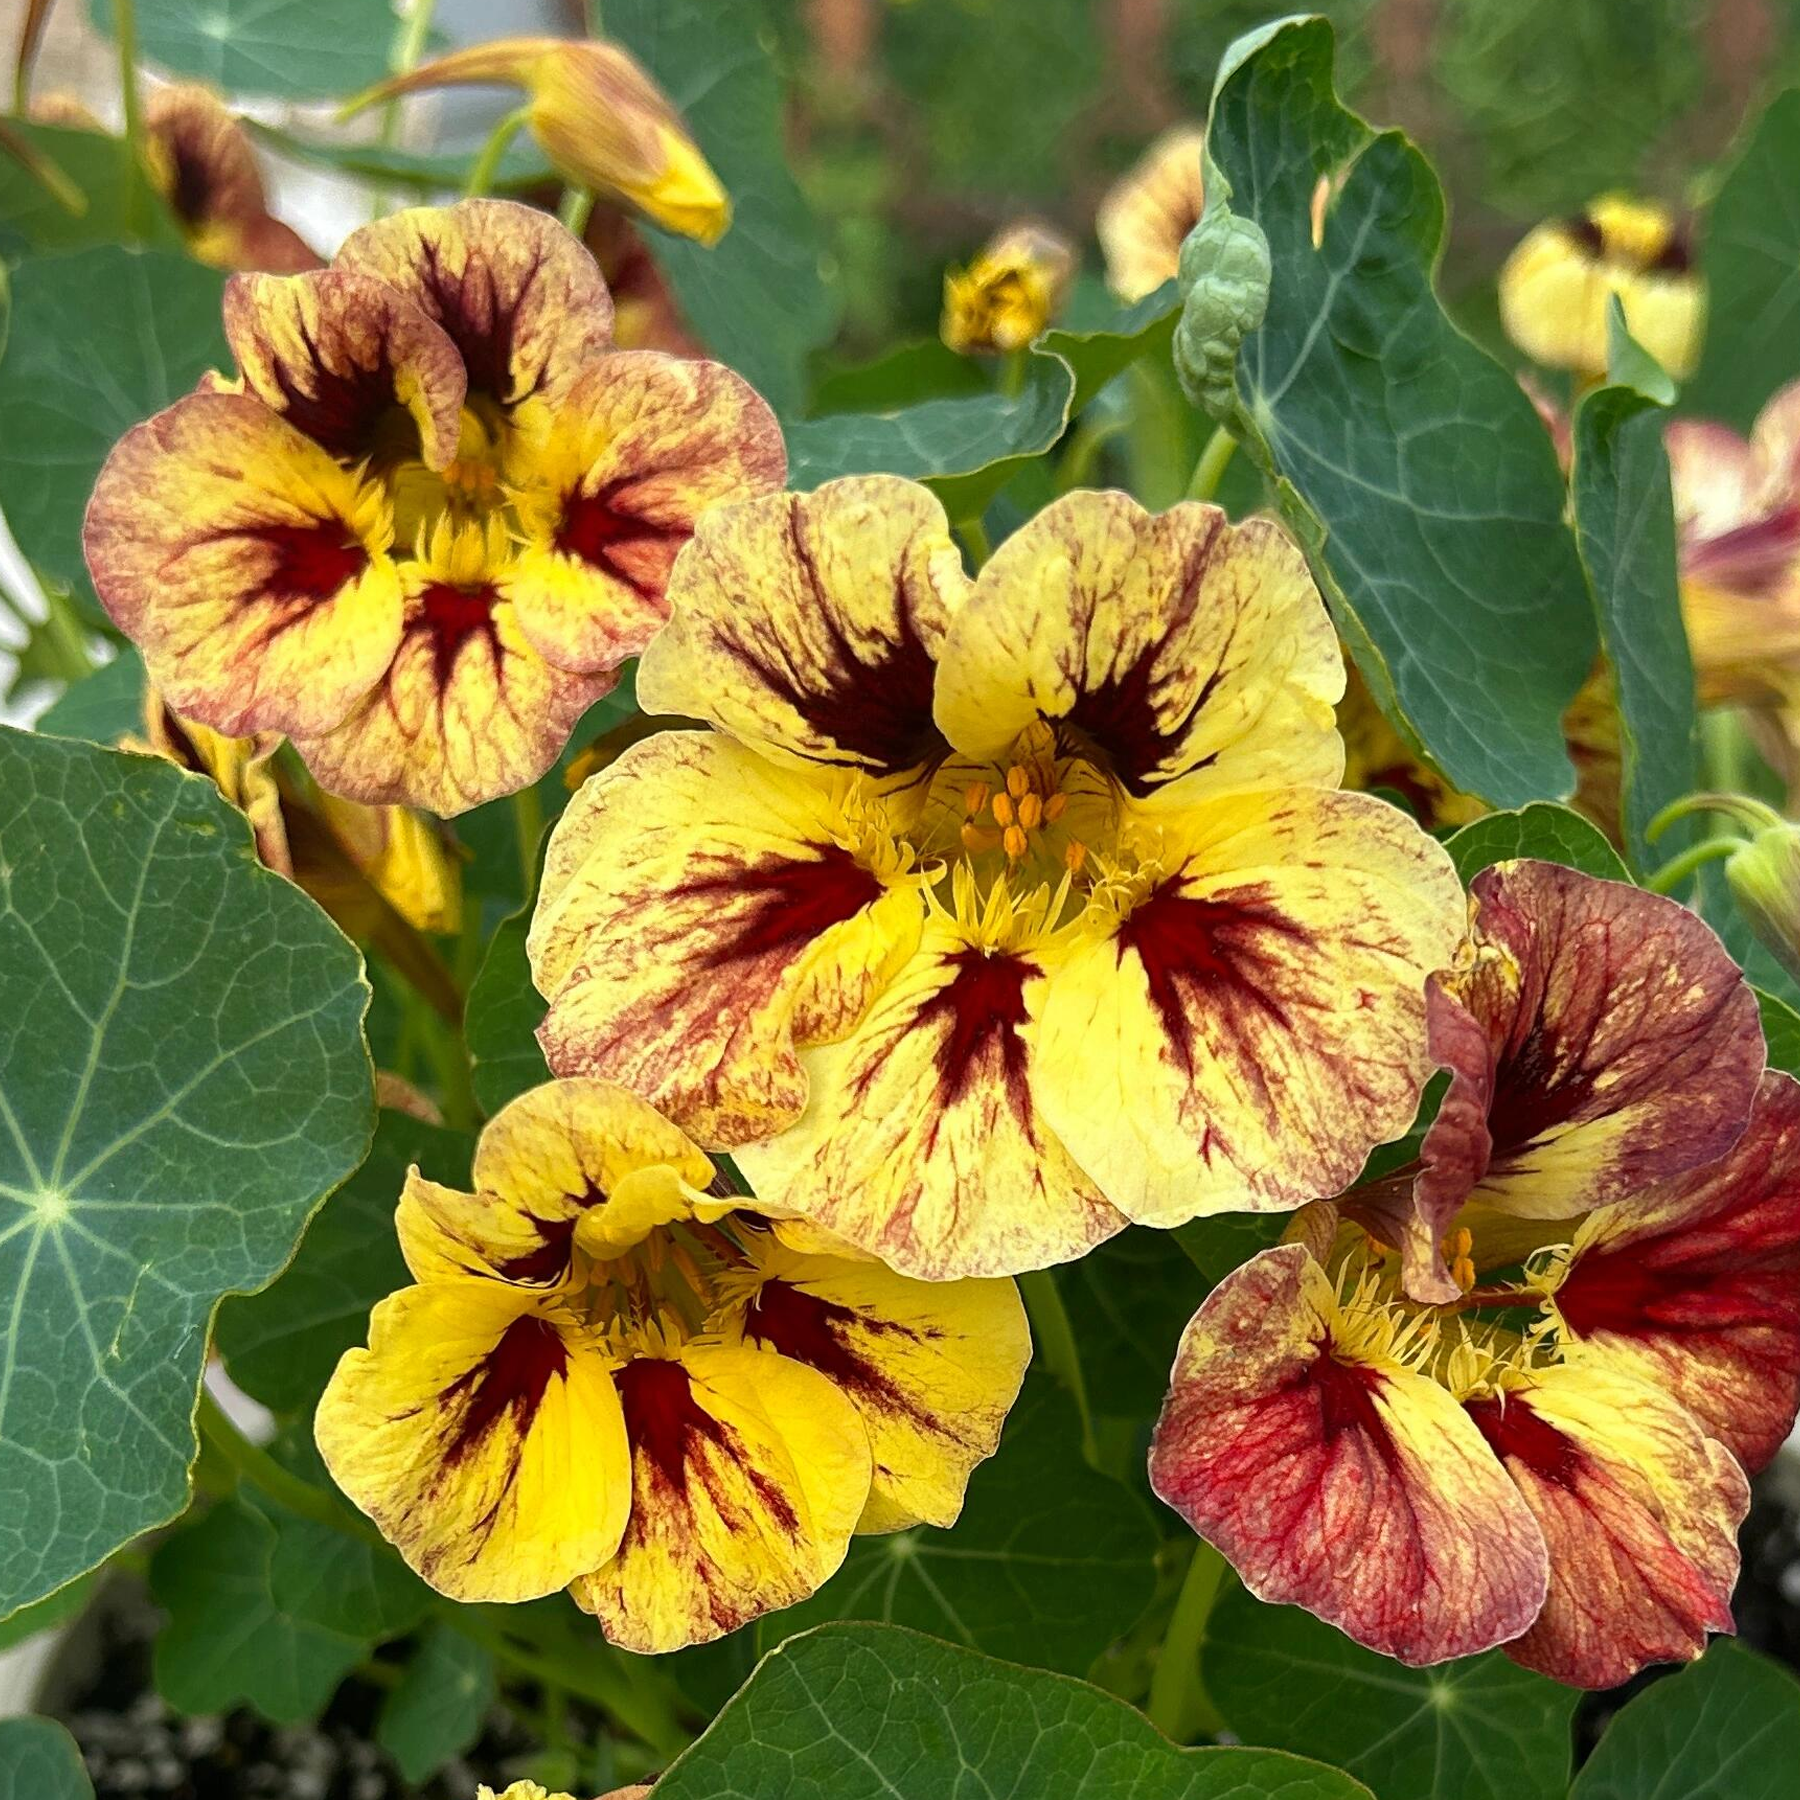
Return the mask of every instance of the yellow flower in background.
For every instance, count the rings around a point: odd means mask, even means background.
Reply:
[[[1049,328],[1063,305],[1075,267],[1075,252],[1065,236],[1046,225],[1028,221],[1005,227],[963,270],[949,270],[945,274],[941,334],[946,345],[959,353],[1006,353],[1021,349]]]
[[[1403,740],[1378,707],[1359,671],[1346,659],[1346,690],[1337,710],[1337,727],[1345,743],[1346,759],[1343,786],[1360,791],[1388,790],[1401,796],[1416,818],[1429,829],[1459,826],[1485,815],[1490,809],[1481,801],[1456,789]]]
[[[898,1268],[928,1278],[1017,1272],[1075,1258],[1131,1221],[1170,1226],[1212,1211],[1291,1208],[1350,1182],[1368,1150],[1409,1123],[1423,1078],[1423,985],[1461,930],[1462,894],[1444,851],[1384,801],[1337,790],[1344,754],[1331,711],[1344,686],[1337,640],[1299,551],[1276,525],[1189,503],[1154,516],[1120,493],[1068,494],[1014,534],[971,583],[931,493],[897,477],[860,477],[721,509],[704,520],[671,585],[672,620],[639,665],[645,709],[707,720],[713,731],[665,733],[634,745],[582,787],[553,836],[528,946],[536,983],[550,1004],[540,1036],[552,1069],[618,1080],[648,1095],[706,1144],[731,1148],[757,1191]]]
[[[477,1800],[574,1800],[567,1793],[551,1793],[536,1782],[526,1780],[513,1783],[497,1796],[492,1789],[484,1785],[478,1788]],[[649,1786],[634,1785],[610,1791],[599,1800],[647,1800],[652,1791]]]
[[[1698,362],[1705,320],[1705,288],[1692,266],[1686,234],[1672,213],[1653,204],[1611,194],[1594,201],[1578,216],[1539,224],[1513,251],[1499,274],[1500,311],[1507,335],[1520,350],[1545,367],[1570,369],[1583,379],[1596,380],[1606,373],[1608,300],[1619,297],[1631,335],[1676,379],[1686,378]]]
[[[1108,191],[1096,214],[1095,226],[1104,256],[1109,286],[1126,303],[1139,301],[1177,275],[1181,244],[1198,223],[1204,206],[1202,159],[1205,133],[1197,126],[1182,126],[1164,133],[1151,144],[1134,168]]]
[[[610,349],[611,300],[591,256],[552,218],[506,201],[400,212],[351,234],[329,269],[290,277],[237,275],[225,290],[225,332],[239,366],[125,435],[101,470],[84,537],[97,592],[175,708],[228,737],[286,733],[324,788],[359,802],[412,804],[446,816],[530,784],[554,761],[575,722],[663,621],[667,575],[697,516],[714,502],[780,486],[786,464],[774,417],[742,379],[715,363]]]
[[[482,1131],[468,1194],[410,1175],[397,1212],[401,1246],[416,1282],[374,1309],[368,1346],[344,1356],[317,1410],[316,1439],[333,1476],[428,1583],[461,1601],[523,1601],[567,1587],[613,1642],[646,1653],[709,1640],[812,1593],[840,1564],[851,1535],[955,1520],[970,1470],[993,1451],[1031,1353],[1023,1309],[1011,1282],[922,1283],[795,1235],[753,1201],[720,1195],[712,1164],[683,1133],[623,1087],[571,1079],[542,1086],[509,1104]]]
[[[660,88],[626,51],[610,43],[542,38],[497,40],[458,50],[378,85],[353,102],[346,113],[410,92],[449,85],[502,83],[522,87],[528,94],[527,124],[550,161],[565,179],[598,195],[618,198],[665,228],[711,246],[726,232],[732,215],[730,199]]]

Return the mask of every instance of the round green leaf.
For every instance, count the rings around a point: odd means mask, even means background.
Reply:
[[[314,1206],[362,1160],[373,1124],[370,1066],[360,1029],[369,991],[356,950],[307,897],[256,862],[246,821],[208,783],[161,760],[0,729],[0,1306],[8,1323],[0,1382],[0,1617],[62,1586],[136,1535],[177,1515],[188,1498],[195,1404],[211,1318],[221,1295],[258,1289],[282,1267]]]
[[[73,1739],[62,1725],[44,1718],[23,1717],[0,1720],[0,1800],[92,1800],[94,1792]]]
[[[1519,810],[1489,814],[1454,832],[1445,843],[1460,878],[1466,885],[1476,874],[1495,863],[1516,858],[1533,858],[1573,867],[1598,878],[1627,881],[1630,877],[1619,855],[1601,831],[1586,818],[1563,806],[1536,802]]]

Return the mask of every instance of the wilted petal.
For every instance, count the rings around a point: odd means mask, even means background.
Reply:
[[[649,646],[639,670],[638,695],[646,710],[706,719],[746,743],[886,774],[910,770],[944,753],[932,718],[933,680],[946,626],[968,586],[942,506],[927,489],[893,476],[861,476],[828,483],[811,494],[779,494],[716,511],[703,520],[670,586],[671,623]]]
[[[370,1348],[347,1351],[320,1402],[315,1421],[316,1440],[334,1479],[428,1583],[459,1601],[518,1601],[550,1594],[605,1561],[620,1543],[630,1502],[630,1462],[619,1404],[607,1359],[597,1346],[541,1314],[531,1293],[484,1281],[452,1280],[404,1290],[378,1304],[370,1321]]]
[[[1056,501],[1009,538],[986,565],[942,645],[935,714],[944,736],[964,755],[1002,761],[1025,728],[1045,718],[1070,735],[1135,799],[1191,804],[1205,793],[1255,785],[1336,785],[1344,763],[1332,709],[1344,690],[1343,663],[1331,624],[1297,545],[1271,520],[1232,526],[1219,508],[1187,503],[1154,515],[1120,492],[1076,492]]]
[[[637,1357],[617,1377],[633,1459],[630,1521],[616,1556],[572,1587],[578,1605],[597,1615],[609,1640],[627,1649],[649,1654],[713,1640],[758,1616],[809,1596],[838,1568],[869,1492],[869,1439],[852,1404],[825,1375],[769,1352],[742,1346],[687,1346],[676,1361]]]
[[[1359,1357],[1323,1272],[1299,1244],[1261,1253],[1215,1289],[1183,1335],[1150,1458],[1154,1491],[1225,1555],[1258,1598],[1304,1606],[1369,1647],[1417,1666],[1475,1653],[1517,1636],[1536,1616],[1547,1588],[1544,1543],[1530,1512],[1457,1401],[1427,1376]]]

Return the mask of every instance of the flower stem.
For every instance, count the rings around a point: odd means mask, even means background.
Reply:
[[[1076,1405],[1081,1424],[1084,1459],[1097,1466],[1097,1450],[1083,1371],[1073,1329],[1052,1270],[1037,1270],[1018,1277],[1019,1288],[1030,1320],[1035,1347],[1049,1373],[1068,1391]]]
[[[142,163],[143,128],[136,56],[135,0],[112,0],[113,30],[120,77],[127,205],[127,222],[135,232],[144,228],[143,203],[145,191]]]
[[[565,189],[559,212],[559,220],[575,236],[580,239],[584,234],[595,203],[595,196],[591,190],[572,186]]]
[[[528,903],[533,897],[538,861],[538,849],[544,826],[543,809],[537,787],[534,783],[518,790],[513,796],[512,804],[522,881],[522,897]]]
[[[1197,461],[1186,490],[1186,499],[1207,502],[1212,499],[1236,449],[1236,439],[1221,425],[1213,431]]]
[[[508,114],[496,125],[471,168],[464,190],[466,197],[481,197],[489,191],[505,152],[518,132],[528,121],[530,109],[527,104]]]
[[[1686,796],[1671,803],[1660,811],[1645,828],[1645,837],[1652,842],[1657,841],[1670,826],[1681,819],[1703,811],[1718,812],[1754,832],[1785,825],[1787,821],[1772,807],[1748,795],[1726,792],[1702,792]]]
[[[1197,1540],[1152,1676],[1146,1711],[1152,1723],[1175,1743],[1185,1742],[1191,1729],[1213,1735],[1223,1724],[1204,1690],[1199,1673],[1200,1652],[1205,1639],[1207,1621],[1226,1566],[1220,1553],[1204,1540]]]
[[[991,547],[982,519],[976,515],[972,515],[956,523],[954,530],[970,559],[973,572],[978,572],[991,555]]]
[[[1709,862],[1729,857],[1744,848],[1745,840],[1737,837],[1715,837],[1701,842],[1678,854],[1653,873],[1644,884],[1652,893],[1668,895],[1692,877],[1700,867]]]

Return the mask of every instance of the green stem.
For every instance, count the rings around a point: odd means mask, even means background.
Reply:
[[[518,132],[528,121],[530,109],[528,105],[519,108],[502,118],[488,138],[470,171],[465,188],[465,197],[481,197],[489,191],[504,153]]]
[[[1784,826],[1788,823],[1774,808],[1747,795],[1721,792],[1708,792],[1689,795],[1671,803],[1660,811],[1645,828],[1646,840],[1656,842],[1669,826],[1681,819],[1703,811],[1719,812],[1753,832]]]
[[[412,0],[396,38],[389,69],[393,75],[403,75],[416,68],[424,52],[435,12],[436,0]],[[402,117],[402,100],[397,96],[384,104],[377,140],[382,147],[390,148],[398,142]],[[374,193],[374,212],[376,217],[384,216],[392,197],[386,189],[377,188]]]
[[[1008,399],[1017,399],[1024,390],[1031,352],[1028,347],[1006,352],[1001,368],[999,386],[1001,395]]]
[[[974,571],[978,572],[991,555],[991,546],[981,517],[973,515],[958,522],[953,529],[971,559]]]
[[[527,901],[532,900],[537,868],[538,849],[544,826],[543,809],[537,787],[534,783],[514,793],[512,804],[522,882],[522,896]]]
[[[1090,483],[1101,450],[1108,441],[1126,430],[1126,420],[1114,417],[1097,423],[1082,422],[1069,437],[1068,447],[1059,461],[1055,478],[1055,488],[1058,495]]]
[[[591,190],[571,186],[565,189],[559,212],[559,220],[575,236],[580,239],[584,234],[595,204],[595,196]]]
[[[1186,499],[1206,502],[1212,499],[1236,449],[1236,439],[1221,425],[1215,429],[1202,451],[1186,489]]]
[[[66,679],[73,682],[93,672],[94,666],[86,635],[66,593],[52,586],[45,586],[46,629]]]
[[[1734,709],[1721,707],[1702,710],[1699,720],[1703,776],[1706,786],[1713,791],[1736,792],[1746,785],[1748,743],[1741,720]]]
[[[1084,1456],[1091,1464],[1096,1462],[1097,1452],[1084,1376],[1074,1332],[1052,1270],[1038,1270],[1018,1277],[1020,1292],[1030,1320],[1034,1342],[1048,1372],[1071,1394],[1078,1411],[1082,1431]]]
[[[1190,1729],[1215,1734],[1223,1724],[1205,1693],[1200,1676],[1200,1652],[1205,1639],[1207,1621],[1226,1566],[1219,1552],[1203,1540],[1197,1541],[1153,1672],[1146,1711],[1152,1723],[1175,1743],[1185,1742]]]
[[[1652,892],[1666,895],[1672,893],[1689,879],[1706,863],[1731,856],[1744,848],[1745,840],[1735,837],[1721,837],[1703,840],[1672,858],[1648,878],[1644,885]]]
[[[146,223],[143,213],[145,190],[141,163],[143,138],[141,102],[136,61],[136,34],[134,0],[112,0],[114,36],[120,75],[128,223],[135,232],[141,232]]]

